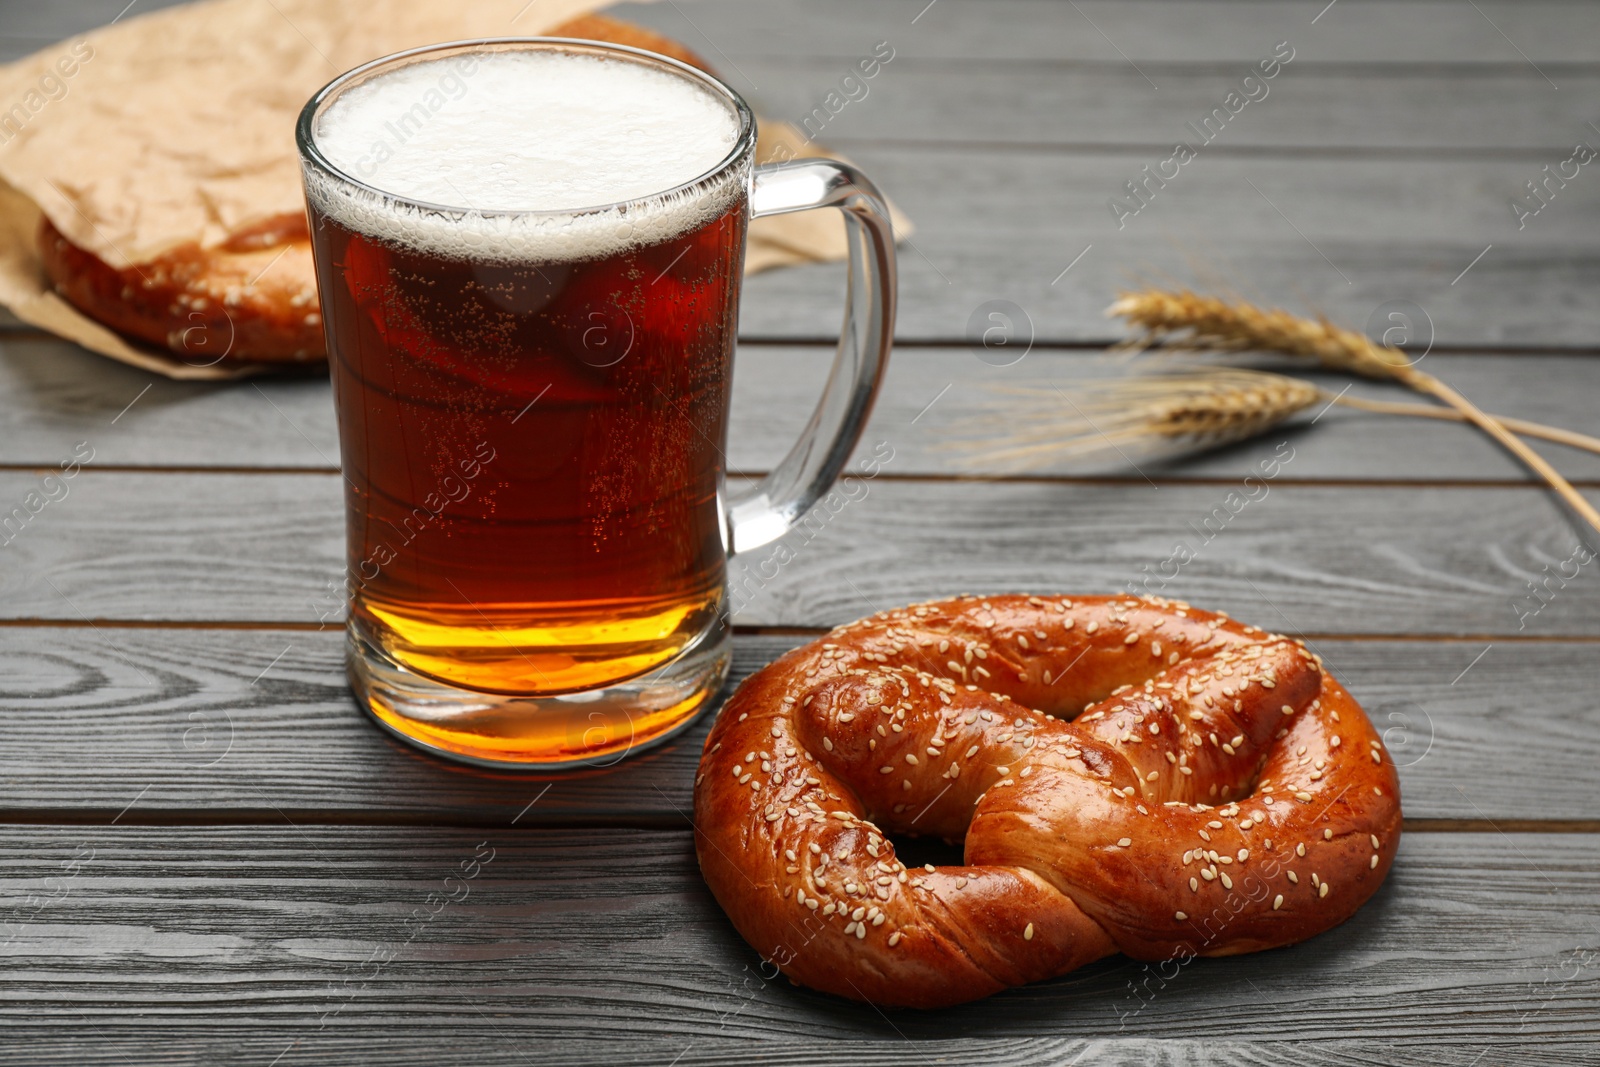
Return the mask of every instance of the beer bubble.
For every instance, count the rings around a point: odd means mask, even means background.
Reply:
[[[614,305],[588,301],[568,323],[568,332],[571,351],[587,366],[602,369],[616,365],[631,351],[635,338],[634,324],[630,315],[623,309]]]

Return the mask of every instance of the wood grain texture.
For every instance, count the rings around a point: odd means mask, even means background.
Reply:
[[[105,823],[122,811],[120,822],[391,822],[494,826],[599,824],[682,826],[691,810],[690,790],[711,714],[674,742],[607,767],[559,775],[492,774],[446,763],[388,739],[355,707],[344,677],[341,632],[10,628],[0,631],[0,704],[5,710],[5,744],[0,747],[0,818]],[[1365,706],[1401,769],[1407,818],[1518,822],[1600,820],[1600,710],[1590,698],[1595,643],[1392,642],[1322,639],[1315,642],[1332,670]],[[808,639],[799,635],[738,635],[729,688],[777,656]]]
[[[980,1062],[990,1067],[1060,1067],[1080,1064],[1113,1067],[1209,1067],[1221,1063],[1243,1067],[1347,1067],[1380,1063],[1392,1067],[1438,1067],[1484,1055],[1480,1063],[1509,1067],[1593,1067],[1592,1048],[1581,1041],[1534,1040],[1523,1046],[1469,1036],[1377,1041],[1336,1036],[1303,1043],[1274,1033],[1273,1038],[1004,1038],[981,1033],[967,1038],[918,1040],[910,1050],[899,1037],[820,1041],[802,1036],[758,1041],[712,1037],[687,1038],[675,1049],[663,1035],[639,1042],[596,1036],[552,1040],[548,1032],[521,1022],[519,1012],[505,1010],[468,1023],[411,1028],[393,1023],[350,1034],[318,1035],[314,1041],[298,1031],[266,1028],[247,1034],[232,1034],[222,1027],[203,1033],[198,1025],[167,1034],[115,1025],[84,1025],[77,1031],[94,1040],[99,1048],[90,1050],[67,1029],[11,1027],[16,1059],[0,1049],[0,1062],[42,1067],[143,1062],[268,1064],[281,1055],[280,1067],[302,1067],[307,1063],[363,1067],[379,1056],[385,1064],[431,1067],[526,1067],[548,1062],[535,1057],[548,1048],[573,1067],[806,1067],[835,1062],[871,1067],[900,1067],[910,1054],[935,1064]]]
[[[1226,290],[1361,328],[1379,306],[1409,300],[1429,313],[1440,345],[1590,345],[1600,328],[1600,312],[1569,294],[1600,288],[1600,260],[1582,236],[1600,222],[1600,183],[1572,184],[1519,231],[1509,199],[1540,172],[1532,163],[1198,157],[1120,229],[1107,204],[1145,166],[1164,159],[1119,153],[1015,153],[960,146],[903,147],[862,143],[849,154],[917,223],[918,233],[902,246],[898,337],[922,340],[968,339],[972,315],[986,300],[1007,300],[1023,308],[1039,341],[1100,342],[1121,335],[1101,314],[1117,292],[1138,284],[1191,285],[1206,291]],[[830,264],[760,274],[747,282],[742,330],[746,336],[817,340],[836,331],[838,271]]]
[[[343,563],[337,449],[326,383],[315,378],[218,387],[160,382],[55,342],[0,337],[1,516],[82,440],[97,450],[90,467],[0,548],[0,816],[0,1064],[671,1064],[975,1062],[1002,1064],[1593,1064],[1600,1041],[1600,877],[1593,665],[1600,610],[1595,564],[1536,601],[1526,586],[1573,557],[1575,534],[1545,497],[1489,445],[1458,427],[1329,412],[1313,429],[1118,478],[960,482],[943,442],[984,386],[1090,364],[1088,353],[1035,351],[1015,368],[984,367],[965,347],[975,311],[995,298],[1020,304],[1039,343],[1094,344],[1120,335],[1099,313],[1117,289],[1143,281],[1232,290],[1359,327],[1385,301],[1413,301],[1429,313],[1441,348],[1497,348],[1505,355],[1429,356],[1429,367],[1487,407],[1593,432],[1600,195],[1588,168],[1520,231],[1508,201],[1588,130],[1600,56],[1600,7],[1538,0],[1297,3],[1046,0],[677,0],[616,10],[682,37],[774,118],[800,119],[877,40],[891,41],[897,58],[819,137],[856,159],[920,227],[902,251],[900,337],[946,348],[901,349],[867,442],[890,441],[896,455],[877,480],[735,601],[745,625],[815,627],[956,589],[1120,589],[1189,540],[1200,552],[1164,590],[1275,628],[1302,628],[1372,713],[1402,764],[1407,816],[1518,832],[1407,833],[1391,884],[1347,926],[1288,951],[1191,964],[1169,979],[1119,959],[940,1016],[884,1015],[771,982],[703,890],[683,823],[704,723],[674,744],[608,769],[534,778],[453,768],[388,740],[350,703],[338,630],[310,630]],[[840,270],[828,264],[761,275],[746,288],[740,357],[731,457],[736,470],[768,469],[811,407],[838,318]],[[1106,203],[1280,39],[1298,51],[1287,71],[1121,230]],[[0,61],[112,19],[125,0],[0,0]],[[1278,481],[1209,540],[1196,528],[1282,439],[1297,450]],[[805,637],[742,633],[735,641],[736,680]],[[1550,451],[1577,478],[1600,478],[1594,459]],[[224,468],[214,474],[111,471],[118,467]],[[779,557],[774,547],[739,564],[736,577]],[[495,859],[460,879],[485,841]]]
[[[155,380],[57,340],[0,339],[0,465],[49,467],[72,455],[79,442],[91,442],[97,466],[332,470],[340,458],[330,390],[324,378],[294,378],[222,385]],[[1003,470],[994,464],[967,461],[976,448],[952,449],[947,442],[972,418],[997,400],[990,390],[1025,383],[1060,384],[1129,373],[1125,362],[1091,353],[1038,348],[1011,367],[990,366],[971,349],[906,347],[897,351],[859,454],[869,455],[878,440],[893,442],[895,473],[979,475]],[[1476,431],[1461,426],[1333,409],[1322,414],[1314,407],[1300,421],[1302,429],[1284,433],[1297,450],[1294,480],[1341,479],[1470,481],[1531,479],[1527,471]],[[728,457],[734,471],[761,472],[772,468],[798,436],[821,390],[833,352],[824,346],[746,345],[736,359]],[[1429,355],[1431,371],[1500,413],[1548,422],[1600,436],[1600,415],[1589,398],[1600,392],[1600,360],[1543,355],[1463,356]],[[1242,477],[1257,467],[1259,444],[1170,460],[1136,459],[1147,474],[1165,479]],[[1600,479],[1600,456],[1556,446],[1537,446],[1574,481]],[[1328,376],[1309,375],[1333,393],[1351,385],[1351,395],[1405,401],[1417,399],[1401,388]],[[1109,450],[1097,464],[1047,463],[1040,471],[1138,477],[1122,458]],[[1278,368],[1299,373],[1304,367],[1278,363]]]
[[[857,456],[869,457],[880,441],[889,441],[896,453],[888,469],[896,474],[978,476],[1018,472],[983,456],[986,446],[1014,428],[1003,390],[1027,386],[1043,392],[1064,418],[1072,414],[1073,384],[1157,370],[1162,364],[1148,360],[1131,368],[1123,357],[1056,350],[1034,350],[1012,366],[991,366],[972,348],[904,348],[897,351]],[[1262,456],[1287,439],[1296,455],[1281,477],[1298,481],[1343,479],[1435,481],[1533,481],[1527,470],[1476,430],[1459,425],[1316,405],[1285,427],[1238,446],[1214,451],[1148,455],[1105,447],[1099,456],[1083,460],[1053,459],[1023,473],[1096,474],[1138,480],[1133,462],[1153,479],[1240,478],[1257,470]],[[735,469],[752,472],[771,470],[803,428],[833,353],[820,347],[746,346],[736,361],[729,458]],[[1600,392],[1600,360],[1554,356],[1454,356],[1428,355],[1429,370],[1500,414],[1539,420],[1600,437],[1600,416],[1590,398]],[[1307,374],[1305,364],[1264,361],[1259,365],[1309,379],[1332,393],[1416,404],[1420,398],[1403,388],[1333,375]],[[1580,450],[1534,442],[1573,481],[1600,479],[1600,456]]]
[[[1600,588],[1593,563],[1581,564],[1576,533],[1542,491],[1529,487],[1408,487],[1146,483],[895,480],[892,459],[883,477],[851,481],[783,541],[734,562],[730,571],[735,622],[747,626],[834,626],[891,605],[965,592],[1138,590],[1183,598],[1269,626],[1311,633],[1590,636],[1600,624]],[[0,619],[280,622],[308,625],[335,620],[327,585],[343,581],[342,484],[334,474],[99,473],[90,468],[69,482],[66,498],[46,505],[3,548],[7,565],[0,575]],[[0,472],[0,501],[24,502],[43,482],[35,473]],[[1548,578],[1542,599],[1535,599],[1528,583]],[[1268,438],[1258,456],[1271,458],[1280,442]]]
[[[616,4],[608,12],[676,34],[689,45],[738,60],[751,55],[852,57],[862,42],[893,36],[930,58],[1007,60],[1032,59],[1124,65],[1128,62],[1231,65],[1256,58],[1257,41],[1269,37],[1268,45],[1289,35],[1319,61],[1382,64],[1439,63],[1493,68],[1525,64],[1481,14],[1450,0],[1396,3],[1385,0],[1339,0],[1338,11],[1310,24],[1322,4],[1263,4],[1255,0],[1077,0],[1076,7],[1058,0],[939,0],[935,10],[919,17],[928,0],[808,0],[803,4],[751,4],[735,0],[678,0],[674,3]],[[1541,67],[1600,63],[1600,17],[1583,5],[1553,0],[1478,0],[1477,6]],[[93,0],[53,0],[48,4],[0,0],[0,40],[7,58],[109,22],[122,5]],[[182,0],[142,0],[129,15],[168,6]]]
[[[673,4],[618,4],[609,9],[617,15],[673,33],[703,48],[708,40],[733,60],[746,56],[853,56],[862,43],[888,38],[919,56],[956,60],[1085,62],[1125,68],[1131,63],[1233,66],[1257,58],[1259,45],[1289,38],[1313,61],[1414,66],[1431,63],[1486,68],[1527,64],[1493,27],[1505,29],[1524,53],[1541,64],[1590,64],[1600,61],[1600,13],[1560,0],[1476,0],[1481,13],[1446,0],[1395,3],[1388,0],[1339,0],[1337,11],[1312,21],[1326,3],[1263,3],[1252,0],[1074,0],[941,0],[924,14],[929,0],[808,0],[803,4],[751,4],[733,0],[678,0]]]
[[[110,360],[54,337],[0,337],[0,464],[55,467],[84,441],[94,449],[94,465],[337,469],[339,450],[330,385],[325,373],[220,383],[170,381]]]
[[[1245,87],[1254,99],[1213,127],[1214,141],[1193,130],[1239,88],[1257,60],[1271,57],[1279,38],[1259,29],[1251,33],[1259,54],[1225,67],[1130,66],[1126,63],[1065,67],[1047,60],[967,62],[920,58],[914,41],[894,34],[882,39],[897,51],[869,82],[861,80],[848,57],[738,58],[738,69],[761,88],[750,93],[761,114],[806,128],[822,142],[853,152],[857,144],[912,142],[1068,149],[1142,149],[1154,160],[1165,158],[1180,139],[1215,154],[1417,157],[1522,158],[1532,161],[1531,172],[1570,156],[1575,142],[1596,140],[1584,102],[1600,88],[1600,69],[1561,70],[1559,93],[1527,63],[1486,72],[1457,67],[1391,69],[1317,64],[1309,46],[1263,85],[1259,78]],[[862,36],[858,58],[871,55],[879,39]],[[824,105],[830,93],[846,102],[836,115]]]
[[[1322,1041],[1360,1039],[1557,1049],[1600,1038],[1596,929],[1600,922],[1600,840],[1587,835],[1518,835],[1513,848],[1497,834],[1408,834],[1387,884],[1350,923],[1290,949],[1157,969],[1113,957],[1069,975],[941,1013],[881,1012],[763,979],[760,961],[736,936],[700,882],[687,832],[474,830],[283,826],[248,828],[32,827],[0,831],[0,892],[8,925],[0,1004],[6,1023],[84,1037],[106,1027],[205,1041],[223,1027],[274,1032],[313,1063],[323,1042],[367,1038],[424,1048],[439,1035],[471,1031],[476,1045],[523,1044],[539,1062],[575,1062],[597,1043],[622,1042],[664,1064],[700,1040],[727,1039],[826,1057],[823,1041],[888,1041],[903,1061],[908,1041],[972,1038],[1294,1040],[1314,1049]]]

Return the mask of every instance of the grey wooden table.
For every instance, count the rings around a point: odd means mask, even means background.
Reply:
[[[88,468],[0,551],[0,1057],[15,1063],[461,1064],[922,1063],[1600,1064],[1600,563],[1533,602],[1528,589],[1578,553],[1581,534],[1523,470],[1464,427],[1333,410],[1242,447],[1093,477],[1063,467],[1020,478],[961,467],[940,445],[987,385],[1093,372],[1115,331],[1100,313],[1118,288],[1144,280],[1226,288],[1362,326],[1382,304],[1407,301],[1432,321],[1430,368],[1494,410],[1600,434],[1600,174],[1586,165],[1520,226],[1510,202],[1600,132],[1600,6],[1558,2],[1048,2],[1044,0],[683,0],[618,10],[699,48],[768,115],[799,121],[881,40],[895,58],[821,133],[876,178],[920,226],[902,253],[901,342],[867,440],[894,448],[884,473],[738,610],[737,676],[824,628],[889,605],[959,591],[1124,589],[1285,441],[1295,454],[1270,489],[1185,567],[1168,592],[1309,639],[1372,712],[1402,767],[1407,832],[1389,883],[1350,924],[1292,949],[1191,965],[1161,980],[1121,957],[947,1013],[882,1013],[775,981],[724,919],[697,876],[685,812],[704,725],[673,745],[603,771],[537,779],[450,767],[392,743],[365,722],[344,686],[339,630],[318,622],[319,595],[342,570],[337,440],[324,379],[207,386],[155,380],[36,333],[0,333],[0,510],[87,442]],[[841,271],[825,265],[761,275],[746,289],[730,457],[739,475],[763,472],[799,428],[826,368]],[[1106,203],[1286,40],[1295,58],[1190,164],[1121,228]],[[0,50],[12,57],[113,18],[125,0],[0,1]],[[975,356],[967,322],[990,299],[1022,307],[1034,341],[1022,363],[999,369]],[[1600,456],[1545,449],[1596,500]],[[447,875],[493,850],[466,897],[435,910]]]

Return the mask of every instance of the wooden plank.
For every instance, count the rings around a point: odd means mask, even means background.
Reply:
[[[1017,472],[1017,467],[981,459],[989,444],[1014,428],[1002,389],[1026,386],[1041,390],[1065,418],[1072,414],[1070,400],[1051,394],[1054,386],[1071,398],[1074,383],[1157,370],[1161,365],[1150,361],[1130,367],[1124,358],[1058,350],[1034,350],[1012,366],[994,366],[984,360],[996,356],[978,346],[903,348],[896,352],[858,456],[869,456],[882,440],[894,447],[894,474],[978,476]],[[1457,424],[1376,414],[1316,404],[1290,424],[1235,447],[1199,453],[1146,456],[1127,443],[1084,459],[1049,458],[1026,473],[1099,474],[1138,479],[1131,462],[1155,479],[1243,478],[1286,440],[1296,456],[1282,476],[1297,481],[1344,479],[1443,481],[1534,481],[1526,469],[1477,431]],[[832,352],[820,347],[746,346],[736,361],[729,458],[736,469],[753,473],[772,469],[801,431],[824,381]],[[1428,355],[1426,368],[1493,411],[1600,436],[1600,416],[1590,398],[1600,392],[1600,361],[1556,356],[1454,356]],[[1330,393],[1416,404],[1421,399],[1403,388],[1332,375],[1305,375],[1305,364],[1268,361],[1260,365],[1311,379]],[[1535,443],[1571,479],[1600,478],[1600,456],[1579,449]]]
[[[1161,160],[1122,153],[1015,153],[950,146],[896,147],[862,144],[850,154],[907,212],[920,229],[901,251],[899,337],[942,341],[975,336],[985,301],[1007,300],[1023,309],[1038,341],[1101,342],[1121,335],[1101,314],[1118,292],[1139,284],[1192,285],[1204,291],[1238,291],[1260,302],[1321,314],[1359,330],[1384,303],[1404,300],[1421,306],[1432,319],[1438,345],[1590,345],[1600,329],[1600,312],[1566,295],[1600,288],[1600,259],[1579,238],[1600,224],[1600,183],[1570,184],[1519,232],[1508,202],[1539,170],[1527,162],[1478,162],[1468,167],[1420,161],[1196,158],[1119,229],[1107,203],[1145,166]],[[785,339],[828,337],[837,328],[838,268],[822,264],[758,275],[746,285],[743,333]]]
[[[1152,164],[1171,154],[1175,142],[1185,141],[1204,153],[1419,156],[1474,159],[1514,157],[1531,160],[1530,176],[1569,157],[1576,142],[1597,142],[1584,104],[1600,86],[1600,69],[1560,72],[1564,92],[1558,92],[1531,66],[1415,70],[1320,65],[1299,54],[1269,81],[1240,86],[1256,58],[1272,57],[1275,38],[1256,31],[1261,56],[1225,67],[1065,66],[1046,62],[929,60],[898,52],[869,82],[854,76],[850,59],[788,56],[738,59],[738,69],[761,87],[750,94],[760,114],[799,125],[825,143],[853,152],[858,144],[911,141],[956,145],[976,143],[1076,150],[1143,149]],[[1214,117],[1231,93],[1241,99],[1248,90],[1252,99]]]
[[[161,378],[103,357],[65,341],[39,337],[0,337],[0,463],[11,466],[55,467],[85,442],[93,451],[92,466],[178,466],[337,469],[339,447],[327,374],[284,376],[241,382],[180,382]]]
[[[6,744],[0,748],[0,820],[107,822],[138,796],[120,822],[338,821],[489,825],[683,825],[691,808],[690,788],[711,715],[674,743],[608,767],[567,775],[514,776],[479,773],[419,754],[373,727],[351,701],[344,674],[342,633],[337,631],[0,628]],[[1330,668],[1364,704],[1400,766],[1408,819],[1530,822],[1600,820],[1600,709],[1590,697],[1595,643],[1393,642],[1317,639]],[[806,638],[801,635],[738,635],[730,687]]]
[[[1066,976],[940,1013],[882,1012],[770,981],[702,886],[686,832],[327,827],[245,828],[26,827],[0,830],[0,885],[14,930],[0,977],[0,1017],[58,1038],[111,1027],[140,1041],[247,1028],[276,1033],[305,1062],[326,1062],[341,1043],[364,1039],[417,1052],[471,1031],[473,1048],[537,1047],[540,1062],[612,1062],[618,1046],[665,1064],[701,1039],[801,1046],[813,1063],[836,1040],[879,1040],[903,1058],[905,1040],[1069,1038],[1336,1041],[1457,1042],[1471,1050],[1563,1048],[1600,1038],[1594,940],[1600,909],[1600,839],[1590,835],[1407,834],[1387,885],[1348,924],[1297,947],[1249,956],[1195,961],[1164,982],[1128,960],[1111,958]]]
[[[241,1031],[184,1027],[163,1033],[114,1025],[94,1027],[89,1033],[134,1061],[170,1056],[197,1063],[240,1062],[268,1064],[282,1054],[282,1067],[298,1067],[313,1060],[289,1055],[309,1046],[319,1063],[364,1067],[380,1054],[385,1064],[427,1067],[456,1062],[481,1067],[528,1067],[533,1052],[553,1046],[562,1063],[580,1067],[661,1067],[679,1054],[672,1067],[761,1065],[765,1067],[814,1067],[819,1062],[845,1062],[862,1067],[900,1067],[908,1051],[886,1023],[874,1039],[765,1042],[754,1052],[750,1040],[699,1036],[675,1050],[664,1036],[637,1043],[592,1034],[580,1042],[574,1035],[552,1042],[547,1032],[520,1024],[518,1012],[504,1012],[461,1025],[408,1028],[402,1023],[352,1035],[319,1036],[310,1042],[301,1031]],[[1407,1041],[1328,1037],[1310,1043],[1287,1040],[1246,1040],[1219,1035],[1203,1039],[1104,1037],[1099,1038],[979,1037],[916,1041],[914,1053],[933,1063],[980,1062],[991,1067],[1056,1067],[1078,1063],[1109,1067],[1208,1067],[1219,1062],[1250,1067],[1348,1067],[1352,1064],[1384,1064],[1431,1067],[1456,1061],[1463,1045],[1446,1036]],[[1538,1039],[1523,1049],[1497,1041],[1469,1045],[1472,1054],[1491,1048],[1498,1057],[1488,1062],[1536,1067],[1592,1067],[1592,1048],[1585,1043]],[[66,1029],[23,1027],[7,1030],[16,1047],[27,1052],[30,1067],[83,1064],[86,1051],[80,1038]],[[451,1059],[470,1047],[470,1061]]]
[[[1261,40],[1269,47],[1286,36],[1318,61],[1367,63],[1524,64],[1517,48],[1553,74],[1564,64],[1600,63],[1600,18],[1585,6],[1550,0],[1478,0],[1483,14],[1449,0],[1401,3],[1347,0],[1311,25],[1322,5],[1270,5],[1244,0],[1173,3],[1169,0],[1078,0],[1077,5],[1036,0],[943,0],[921,17],[928,0],[809,0],[805,3],[747,3],[740,0],[680,0],[676,3],[617,4],[606,10],[621,17],[663,29],[717,59],[779,54],[850,57],[884,37],[929,58],[1040,59],[1111,64],[1235,64],[1257,59]],[[122,5],[96,0],[53,0],[48,4],[8,0],[0,4],[2,60],[109,22]],[[127,17],[182,1],[142,0]],[[1515,49],[1493,28],[1498,25],[1515,43]]]
[[[750,626],[832,626],[890,605],[962,592],[1139,590],[1186,598],[1270,626],[1316,633],[1593,635],[1600,620],[1593,565],[1583,565],[1574,534],[1546,495],[1535,488],[1322,487],[1290,484],[1214,485],[895,480],[891,462],[884,477],[855,483],[778,548],[756,552],[733,568],[735,621]],[[336,475],[113,473],[79,472],[64,500],[48,504],[4,547],[8,562],[0,619],[286,622],[307,626],[324,620],[327,584],[343,580],[342,496]],[[41,484],[37,475],[0,471],[0,501],[22,502]],[[1567,560],[1568,583],[1552,577],[1545,603],[1533,598],[1528,582],[1556,574]],[[1172,563],[1181,541],[1196,558]]]
[[[1033,0],[941,0],[930,8],[926,0],[808,0],[804,3],[750,3],[739,0],[679,0],[675,3],[618,4],[609,9],[615,15],[658,28],[708,52],[712,61],[774,55],[852,57],[882,38],[918,57],[968,60],[1089,62],[1111,67],[1206,64],[1235,66],[1255,60],[1279,40],[1290,39],[1308,62],[1527,66],[1517,49],[1545,68],[1600,62],[1600,15],[1583,5],[1548,1],[1476,0],[1480,11],[1445,0],[1397,3],[1386,0],[1340,0],[1336,9],[1313,21],[1324,4],[1263,4],[1252,0],[1176,2],[1169,0],[1077,0],[1074,4]],[[1495,27],[1515,41],[1514,49]]]
[[[339,461],[333,407],[326,379],[302,377],[220,385],[157,380],[57,340],[0,339],[0,466],[55,467],[85,441],[94,449],[93,466],[330,470]],[[869,456],[879,440],[892,442],[896,473],[971,475],[1008,472],[1002,465],[966,461],[973,450],[951,450],[950,437],[995,402],[992,387],[1057,383],[1129,373],[1125,362],[1089,353],[1039,348],[1014,366],[992,367],[967,347],[903,348],[896,354],[860,454]],[[1454,425],[1334,409],[1311,408],[1294,431],[1286,429],[1267,444],[1289,439],[1297,451],[1291,475],[1295,480],[1340,479],[1473,481],[1532,479],[1526,470],[1475,431]],[[800,433],[824,382],[833,352],[821,346],[747,345],[737,358],[728,457],[734,470],[754,473],[772,469]],[[1600,361],[1521,354],[1506,356],[1429,356],[1428,368],[1495,411],[1600,435],[1600,416],[1588,398],[1600,391]],[[1167,462],[1133,457],[1146,472],[1165,479],[1243,477],[1258,466],[1259,443]],[[1600,479],[1600,457],[1579,450],[1538,445],[1573,480]],[[1135,476],[1124,458],[1108,449],[1096,464],[1058,461],[1040,466],[1041,472]],[[1417,399],[1402,389],[1356,380],[1350,394],[1403,401]],[[1353,383],[1334,376],[1312,376],[1333,393]]]

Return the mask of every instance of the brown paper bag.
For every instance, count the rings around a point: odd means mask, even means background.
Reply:
[[[536,35],[601,5],[599,0],[363,0],[358,4],[308,0],[207,0],[124,20],[0,68],[0,111],[0,302],[19,319],[104,355],[176,379],[225,379],[259,373],[271,366],[193,365],[170,353],[124,338],[81,313],[49,289],[34,245],[41,212],[69,239],[119,269],[193,240],[206,247],[255,222],[304,209],[293,125],[306,99],[339,73],[383,55],[424,44],[484,36]],[[752,225],[746,271],[845,256],[843,222],[831,211],[759,219]],[[758,158],[801,158],[828,154],[786,123],[762,123]],[[896,214],[897,232],[910,226]]]

